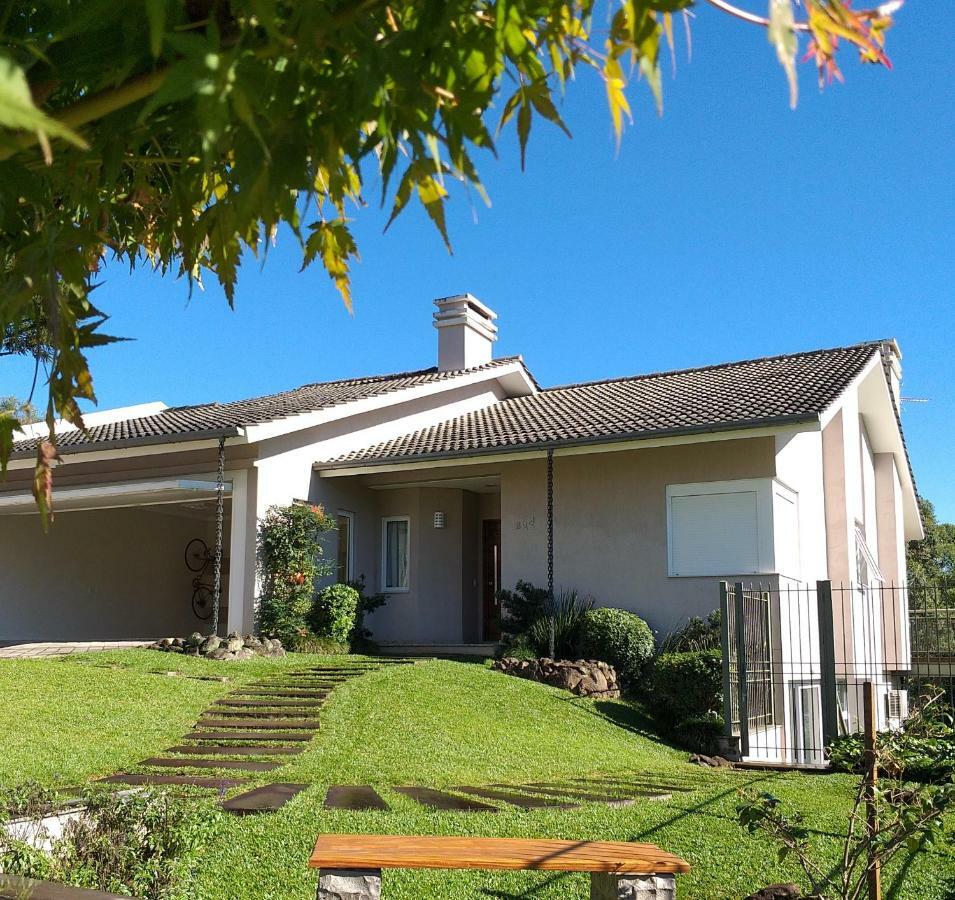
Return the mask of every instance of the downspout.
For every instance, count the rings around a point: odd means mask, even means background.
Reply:
[[[225,436],[220,436],[218,449],[216,493],[216,526],[214,568],[213,609],[211,635],[218,635],[221,592],[221,577],[223,546],[224,494]]]
[[[554,602],[554,493],[553,482],[554,460],[553,449],[548,449],[546,470],[547,475],[547,567],[548,597],[551,609],[549,643],[549,655],[553,660],[555,653],[555,632],[556,628]]]

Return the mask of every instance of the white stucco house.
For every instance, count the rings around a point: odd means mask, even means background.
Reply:
[[[56,473],[56,523],[46,536],[38,526],[29,487],[37,437],[29,434],[16,444],[8,476],[0,485],[0,641],[148,638],[203,629],[191,606],[193,573],[184,565],[184,548],[196,536],[213,545],[218,444],[224,439],[225,492],[224,630],[250,630],[255,616],[255,525],[269,507],[299,499],[321,504],[341,525],[329,548],[343,580],[363,576],[370,591],[386,592],[390,600],[368,621],[377,641],[396,648],[482,649],[497,637],[495,592],[522,579],[546,586],[550,561],[556,586],[575,587],[603,604],[631,608],[662,633],[719,605],[718,581],[755,580],[767,585],[855,581],[860,557],[871,562],[885,582],[904,583],[904,543],[923,534],[899,416],[900,350],[893,340],[690,369],[542,389],[520,357],[493,358],[497,316],[469,294],[436,300],[437,365],[412,372],[320,383],[250,400],[174,408],[153,404],[91,415],[87,432],[64,429],[58,437],[63,460]]]

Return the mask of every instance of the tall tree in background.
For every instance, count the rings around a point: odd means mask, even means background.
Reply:
[[[857,11],[845,0],[803,0],[797,22],[793,0],[771,0],[763,17],[722,0],[469,0],[146,0],[134,10],[114,0],[36,0],[0,6],[0,325],[33,317],[38,296],[51,347],[44,414],[51,438],[39,445],[34,491],[42,511],[48,512],[57,416],[83,427],[78,400],[95,398],[85,351],[110,340],[96,330],[103,319],[88,299],[97,273],[108,258],[182,275],[192,284],[213,275],[231,303],[244,254],[260,255],[283,224],[300,244],[304,266],[319,258],[346,304],[350,304],[349,267],[358,254],[347,213],[363,205],[363,187],[370,179],[395,217],[416,198],[448,244],[444,207],[453,180],[484,194],[473,157],[476,150],[494,152],[495,129],[513,123],[524,158],[534,118],[543,118],[566,130],[555,103],[574,75],[588,69],[602,79],[617,139],[631,115],[627,82],[640,77],[662,108],[661,48],[674,46],[674,18],[705,4],[767,33],[789,80],[791,102],[795,104],[800,40],[824,83],[840,76],[835,57],[842,46],[852,45],[864,61],[888,66],[882,43],[899,1]],[[0,468],[8,459],[17,420],[0,418]]]
[[[912,586],[921,585],[929,586],[944,585],[955,586],[955,524],[938,522],[933,503],[921,497],[919,503],[925,534],[923,540],[909,542],[907,549],[907,566],[909,582]]]
[[[35,422],[39,420],[39,415],[36,409],[30,401],[20,401],[16,396],[0,396],[0,418],[7,417],[13,417],[17,419],[20,424],[27,424]]]

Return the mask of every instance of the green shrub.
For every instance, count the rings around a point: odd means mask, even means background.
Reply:
[[[717,649],[721,649],[721,615],[718,609],[712,612],[704,619],[697,617],[691,617],[682,628],[668,634],[660,644],[660,653],[670,653]]]
[[[692,751],[708,755],[717,755],[719,751],[719,740],[724,732],[724,721],[721,715],[714,713],[708,715],[688,718],[679,723],[675,735],[681,744]]]
[[[322,637],[310,631],[304,631],[295,635],[287,649],[293,652],[320,655],[346,655],[350,653],[352,648],[349,644],[344,644],[327,637]]]
[[[883,749],[883,766],[888,776],[926,784],[949,782],[955,777],[955,719],[951,708],[941,701],[941,695],[930,690],[928,694],[918,697],[901,728],[879,733],[878,740]],[[861,734],[849,734],[836,737],[827,749],[832,769],[860,774],[864,771],[864,742]]]
[[[296,637],[308,632],[313,603],[315,580],[331,573],[333,566],[322,559],[321,537],[335,527],[334,520],[326,516],[321,507],[297,503],[287,506],[272,506],[259,526],[257,545],[257,560],[262,586],[257,625],[260,632],[269,637],[276,637],[291,646]]]
[[[512,657],[521,660],[533,660],[540,657],[535,647],[530,646],[523,637],[522,637],[504,646],[500,656]]]
[[[388,598],[385,593],[367,595],[364,574],[357,579],[347,584],[358,592],[358,601],[353,629],[350,638],[350,643],[353,649],[374,653],[377,649],[377,645],[371,640],[372,632],[364,626],[364,619],[367,614],[385,605]]]
[[[359,602],[359,592],[347,584],[338,583],[322,588],[315,596],[310,621],[314,634],[320,638],[326,638],[341,644],[347,644],[354,629]]]
[[[497,595],[501,610],[500,626],[502,633],[513,641],[528,631],[533,624],[545,615],[549,597],[547,589],[539,588],[524,580],[518,580],[514,591],[500,590]]]
[[[113,893],[141,897],[167,897],[173,895],[181,879],[196,862],[222,819],[212,800],[179,797],[163,791],[145,790],[121,794],[100,791],[89,793],[84,799],[85,815],[67,823],[62,836],[53,842],[49,854],[36,851],[28,844],[6,840],[0,830],[0,871]],[[46,799],[27,786],[27,791],[16,789],[18,795],[32,794],[36,802],[17,807],[10,814],[23,815],[38,829],[41,818],[52,810]]]
[[[604,607],[589,610],[582,616],[576,644],[576,654],[582,658],[603,660],[613,666],[623,681],[632,685],[640,679],[654,651],[654,640],[652,632],[646,622],[631,612],[621,609]]]
[[[662,731],[670,734],[690,749],[700,752],[713,752],[716,739],[722,730],[722,655],[720,650],[700,650],[687,652],[661,654],[654,660],[651,679],[651,706],[656,720]]]

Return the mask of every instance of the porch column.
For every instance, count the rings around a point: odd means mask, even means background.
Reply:
[[[249,558],[249,535],[247,526],[248,516],[248,474],[244,469],[230,473],[232,485],[231,498],[231,523],[230,527],[228,611],[226,625],[227,632],[237,632],[244,633],[252,630],[251,612],[246,616],[246,593],[251,597],[252,586],[247,581],[247,566]]]

